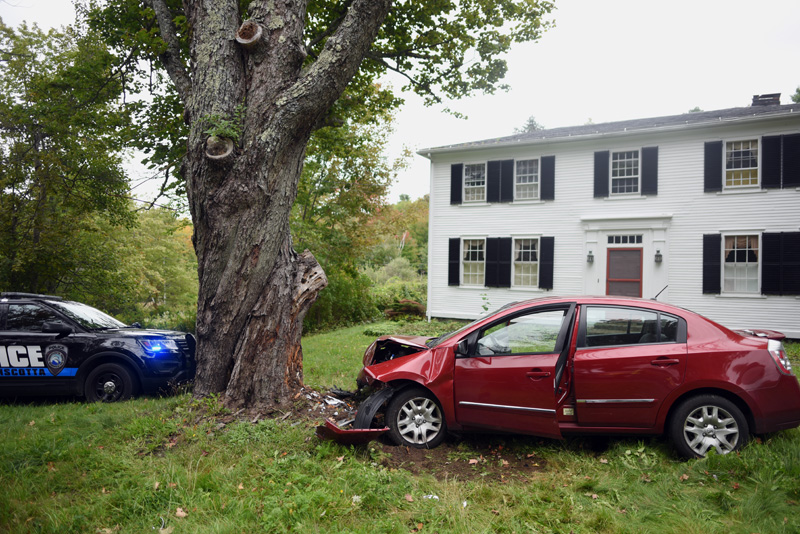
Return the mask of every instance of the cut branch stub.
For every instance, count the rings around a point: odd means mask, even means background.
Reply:
[[[236,41],[245,48],[254,48],[262,38],[263,32],[262,27],[257,23],[248,19],[242,23],[236,34]]]
[[[205,152],[207,157],[212,160],[222,160],[227,158],[233,153],[234,147],[234,143],[231,139],[212,135],[207,139]]]

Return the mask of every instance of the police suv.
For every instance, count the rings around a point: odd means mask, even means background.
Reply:
[[[0,395],[53,394],[70,394],[84,396],[90,401],[112,402],[127,399],[138,393],[155,393],[192,379],[195,371],[195,340],[192,335],[179,332],[142,329],[136,322],[130,327],[91,306],[53,296],[24,293],[0,293]]]

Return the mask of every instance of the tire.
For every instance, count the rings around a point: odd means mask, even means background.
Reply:
[[[683,401],[676,409],[669,428],[670,436],[678,452],[686,458],[703,458],[713,446],[718,454],[725,454],[738,450],[746,444],[749,438],[749,429],[747,421],[743,413],[733,402],[716,395],[699,395]]]
[[[386,423],[389,428],[389,436],[396,444],[418,448],[435,448],[444,440],[446,433],[446,424],[441,407],[436,399],[427,391],[415,388],[402,391],[390,401],[386,414]]]
[[[110,363],[100,365],[91,371],[88,376],[84,385],[84,390],[87,401],[92,402],[116,402],[130,399],[134,392],[134,383],[130,372],[121,365]]]

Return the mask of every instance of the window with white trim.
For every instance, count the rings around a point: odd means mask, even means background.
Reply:
[[[640,175],[639,154],[639,150],[611,152],[611,194],[632,194],[639,193],[640,189]]]
[[[486,200],[486,166],[483,162],[478,164],[464,164],[464,202],[481,202]]]
[[[758,172],[758,152],[759,142],[757,138],[750,140],[732,141],[726,142],[725,155],[725,188],[731,188],[754,186],[759,185]]]
[[[514,239],[513,262],[513,287],[538,287],[538,275],[539,261],[538,256],[539,240],[535,238],[529,239]]]
[[[462,285],[470,285],[483,286],[485,282],[485,240],[481,239],[464,239],[462,249]]]
[[[724,239],[723,262],[723,292],[736,293],[759,293],[760,289],[759,278],[759,235],[725,235]]]
[[[539,159],[532,159],[530,160],[517,160],[515,163],[515,193],[514,200],[533,200],[539,198]]]

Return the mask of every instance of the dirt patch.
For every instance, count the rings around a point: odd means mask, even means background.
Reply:
[[[418,474],[430,474],[440,478],[457,478],[461,480],[478,479],[500,481],[527,479],[534,473],[544,469],[545,461],[537,456],[535,450],[542,442],[540,438],[508,435],[485,434],[481,435],[448,436],[444,443],[433,449],[419,449],[391,444],[385,438],[360,446],[375,448],[381,464],[387,468],[402,469]],[[296,396],[292,416],[309,420],[321,424],[325,418],[330,418],[343,428],[354,418],[358,405],[362,399],[350,392],[336,390],[322,392],[306,389]]]
[[[479,479],[488,481],[505,482],[512,480],[527,480],[535,473],[545,468],[545,461],[536,455],[534,448],[538,441],[534,438],[521,440],[515,439],[513,445],[508,445],[505,439],[487,435],[452,437],[434,449],[418,449],[410,447],[396,446],[378,442],[368,445],[377,448],[382,456],[381,464],[389,468],[404,469],[418,475],[427,474],[432,475],[439,479],[451,479],[466,480]]]

